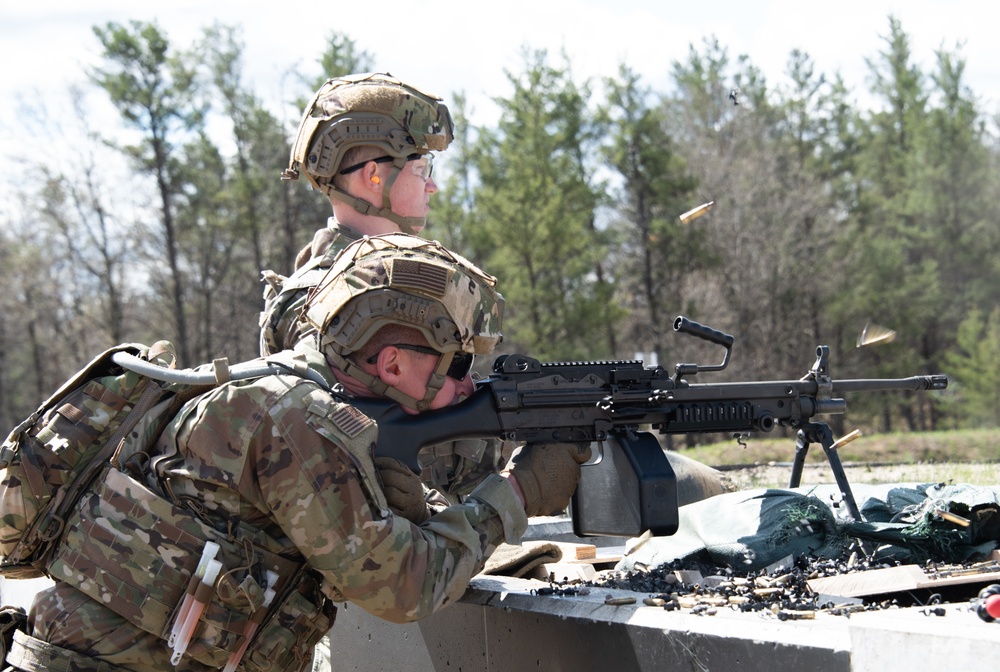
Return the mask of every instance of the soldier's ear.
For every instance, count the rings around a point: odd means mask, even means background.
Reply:
[[[405,359],[402,355],[402,350],[393,346],[387,346],[381,350],[376,361],[377,375],[383,382],[394,387],[407,372]]]
[[[367,182],[366,186],[375,191],[379,191],[381,188],[381,179],[378,173],[378,165],[373,161],[366,164],[363,170],[363,177]]]

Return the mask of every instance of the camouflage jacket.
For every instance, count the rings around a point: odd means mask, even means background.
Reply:
[[[166,428],[146,460],[138,461],[147,488],[186,513],[185,520],[175,521],[168,512],[161,515],[172,526],[196,532],[195,521],[250,548],[250,542],[268,557],[297,560],[316,578],[316,589],[331,602],[350,601],[386,621],[405,622],[425,617],[457,600],[499,542],[516,542],[528,524],[513,488],[498,474],[485,479],[464,502],[438,511],[419,527],[390,513],[371,456],[378,432],[375,423],[310,380],[289,374],[228,383],[188,402]],[[93,508],[90,536],[79,532],[83,525],[71,518],[65,544],[79,546],[57,554],[55,587],[39,594],[30,614],[30,635],[138,672],[217,669],[221,666],[202,640],[218,634],[215,622],[201,623],[189,650],[200,657],[185,656],[175,669],[164,639],[136,626],[108,607],[122,594],[160,580],[149,568],[152,560],[174,565],[181,552],[159,533],[164,523],[137,518],[137,507],[115,513],[106,508],[113,498],[104,496]],[[246,659],[251,670],[306,670],[309,657],[281,662],[278,640],[258,636]],[[322,356],[307,347],[298,352],[332,386],[335,381]],[[155,604],[142,596],[134,599],[144,619]],[[242,588],[239,571],[227,563],[223,575]],[[93,580],[77,577],[72,586],[57,579],[89,571]],[[274,619],[287,625],[301,622],[294,614],[278,614]],[[222,590],[217,590],[205,618],[209,621]],[[324,608],[327,628],[335,611],[329,603]],[[103,529],[113,530],[104,547],[100,545]],[[310,593],[299,587],[296,607]],[[92,505],[86,501],[78,508],[86,514]],[[105,572],[119,579],[103,579]],[[135,559],[144,552],[149,560]]]
[[[310,244],[302,248],[296,256],[294,273],[288,277],[282,277],[270,271],[264,271],[264,277],[269,283],[264,292],[265,307],[260,318],[260,355],[265,356],[296,347],[297,343],[311,336],[311,326],[299,318],[310,289],[320,282],[338,254],[351,243],[362,238],[361,234],[351,228],[341,225],[331,216],[326,227],[316,231]]]
[[[340,224],[331,216],[326,227],[316,231],[310,244],[303,247],[297,255],[295,272],[285,279],[269,272],[264,273],[270,284],[264,294],[265,308],[261,315],[260,354],[264,356],[295,347],[303,341],[313,345],[314,333],[310,325],[299,317],[310,289],[320,282],[338,254],[352,242],[361,238],[359,232]],[[466,439],[431,447],[420,453],[422,481],[430,488],[444,496],[445,500],[435,499],[431,501],[457,502],[468,495],[484,479],[502,468],[511,450],[504,451],[500,442],[477,439]]]

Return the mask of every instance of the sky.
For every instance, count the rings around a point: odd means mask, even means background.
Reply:
[[[900,19],[910,39],[915,61],[927,72],[934,68],[934,50],[959,50],[967,61],[966,81],[990,113],[1000,111],[1000,64],[995,27],[1000,23],[1000,3],[965,0],[848,0],[820,3],[797,0],[732,0],[699,2],[668,0],[508,0],[498,3],[409,0],[375,0],[368,2],[289,3],[251,0],[165,0],[154,4],[129,0],[40,0],[21,2],[7,1],[0,6],[0,154],[48,152],[18,126],[21,101],[41,101],[50,111],[63,108],[70,86],[85,82],[85,69],[99,62],[100,48],[91,26],[134,19],[156,22],[175,46],[189,46],[213,21],[241,27],[245,48],[245,79],[282,119],[293,113],[278,103],[310,94],[286,74],[299,63],[320,73],[316,61],[332,31],[346,34],[376,59],[376,67],[448,100],[457,91],[468,96],[473,124],[493,124],[497,113],[491,98],[511,93],[504,73],[523,70],[523,49],[546,49],[551,57],[567,53],[575,81],[614,75],[622,62],[643,76],[644,83],[660,91],[668,89],[673,62],[684,60],[691,45],[702,52],[704,39],[716,37],[732,59],[745,54],[764,74],[771,86],[782,81],[791,50],[802,49],[814,59],[818,74],[840,73],[863,105],[868,73],[865,61],[884,49],[890,14]],[[0,181],[18,168],[0,162]],[[302,9],[323,7],[325,11],[302,17]]]

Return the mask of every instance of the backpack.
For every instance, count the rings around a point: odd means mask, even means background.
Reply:
[[[112,360],[117,353],[125,353],[166,369],[174,368],[173,346],[165,340],[152,345],[122,344],[105,351],[68,380],[10,433],[0,449],[0,575],[9,578],[35,578],[46,575],[46,563],[61,539],[67,517],[86,488],[108,462],[123,461],[119,452],[128,443],[130,454],[148,449],[183,403],[213,386],[160,381],[120,366]]]

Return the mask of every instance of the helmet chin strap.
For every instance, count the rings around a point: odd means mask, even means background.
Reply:
[[[390,220],[398,226],[403,234],[418,235],[418,231],[423,229],[426,223],[426,217],[404,217],[394,212],[391,208],[390,194],[392,186],[407,162],[407,157],[396,157],[394,161],[389,174],[382,189],[382,203],[380,208],[362,199],[353,196],[348,193],[337,188],[332,182],[318,188],[324,193],[330,197],[348,204],[361,214],[381,217]]]
[[[430,403],[442,388],[446,379],[446,374],[450,366],[454,356],[454,352],[440,353],[437,365],[431,375],[426,385],[426,391],[423,399],[417,403],[417,410],[421,411],[430,410]]]
[[[363,384],[376,395],[388,398],[411,410],[422,412],[430,410],[430,405],[434,398],[443,386],[446,379],[446,373],[451,364],[454,352],[441,353],[439,360],[426,385],[426,391],[424,397],[419,400],[402,392],[396,388],[387,384],[378,377],[366,371],[360,366],[336,353],[330,348],[324,348],[326,356],[341,372],[357,380]]]
[[[425,217],[403,217],[392,211],[390,198],[391,188],[408,161],[408,157],[395,157],[391,169],[382,191],[382,208],[379,212],[380,215],[397,224],[402,232],[411,235],[417,235],[416,227],[423,227],[425,223]]]

